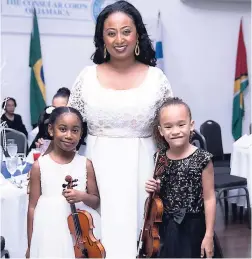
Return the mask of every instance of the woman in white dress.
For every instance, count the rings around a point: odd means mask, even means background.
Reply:
[[[155,68],[156,62],[155,53],[140,14],[136,8],[126,1],[119,1],[104,8],[97,19],[94,41],[96,50],[93,56],[94,65],[86,67],[81,71],[72,88],[68,105],[78,109],[82,114],[87,123],[88,130],[86,156],[91,159],[95,169],[97,182],[101,199],[100,211],[101,215],[101,228],[102,242],[106,250],[107,258],[135,258],[137,250],[137,240],[142,224],[146,195],[144,187],[145,182],[153,173],[154,162],[153,156],[156,149],[152,137],[152,125],[155,111],[164,98],[172,96],[172,90],[166,77],[160,69]]]

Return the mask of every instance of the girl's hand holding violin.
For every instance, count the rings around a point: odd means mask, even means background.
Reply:
[[[85,192],[73,189],[65,189],[62,194],[63,194],[63,195],[69,203],[75,203],[83,201],[83,197],[84,193]]]
[[[159,192],[160,190],[160,179],[154,180],[156,179],[151,178],[153,179],[148,180],[145,185],[145,188],[146,192],[151,193],[155,192],[153,191]]]

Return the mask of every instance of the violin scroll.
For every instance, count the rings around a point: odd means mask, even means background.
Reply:
[[[62,184],[62,186],[65,190],[65,188],[72,189],[77,186],[77,184],[73,184],[78,181],[78,179],[74,179],[74,181],[70,175],[68,175],[65,177],[65,182],[66,180],[67,184]]]

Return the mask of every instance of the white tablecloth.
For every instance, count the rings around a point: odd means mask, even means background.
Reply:
[[[1,206],[1,214],[0,218],[1,220],[1,224],[0,235],[4,237],[6,242],[5,248],[9,251],[11,258],[25,258],[25,254],[27,247],[27,215],[28,201],[27,188],[20,189],[13,185],[7,180],[7,183],[1,182],[0,190]]]
[[[251,189],[252,187],[251,183],[252,171],[252,145],[246,147],[242,147],[234,144],[233,147],[233,152],[231,158],[231,175],[234,175],[246,178],[247,180],[247,187],[249,191],[250,201],[250,205],[252,205],[252,193]],[[233,198],[232,197],[231,202],[235,203],[239,206],[244,206],[245,208],[247,207],[245,197],[240,197],[238,198]],[[231,192],[230,190],[230,195],[234,195],[238,193],[238,191],[236,190],[232,190]],[[241,190],[239,190],[240,195],[241,194],[245,194],[245,191]]]

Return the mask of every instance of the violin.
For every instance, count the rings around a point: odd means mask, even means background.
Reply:
[[[68,217],[68,224],[71,235],[73,236],[75,257],[78,258],[105,258],[106,254],[105,250],[103,246],[100,241],[96,239],[93,233],[93,229],[94,227],[93,223],[93,219],[90,213],[84,210],[77,210],[75,204],[70,204],[71,209],[71,213]],[[71,176],[67,175],[64,180],[68,183],[61,186],[64,188],[72,189],[78,184],[73,184],[78,181],[77,179],[73,180]]]
[[[155,191],[146,199],[145,205],[144,218],[143,226],[140,232],[138,243],[137,254],[137,258],[151,258],[157,256],[160,249],[160,244],[159,225],[162,221],[163,211],[163,203]],[[155,161],[154,173],[153,178],[156,179],[157,177],[156,173],[157,169],[157,161],[159,154],[158,152]]]

